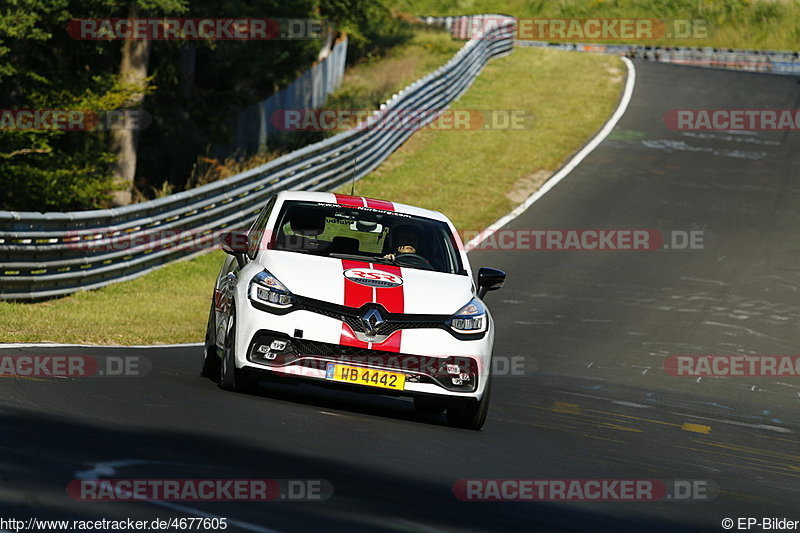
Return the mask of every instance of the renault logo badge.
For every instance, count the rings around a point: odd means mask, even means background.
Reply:
[[[367,311],[360,319],[362,325],[367,336],[377,336],[377,329],[386,321],[377,309],[373,308]]]

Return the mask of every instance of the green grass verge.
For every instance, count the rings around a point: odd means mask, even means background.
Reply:
[[[628,19],[643,18],[697,20],[707,21],[708,36],[701,39],[663,39],[637,43],[667,46],[702,46],[756,49],[797,50],[800,43],[800,0],[662,0],[655,2],[651,0],[562,0],[556,1],[528,0],[393,0],[390,4],[395,10],[415,15],[439,16],[496,13],[510,15],[520,18],[621,18]]]
[[[499,131],[419,131],[376,172],[356,184],[356,193],[438,209],[449,215],[460,229],[481,229],[517,205],[601,127],[616,106],[624,77],[624,67],[617,57],[537,49],[518,49],[511,55],[491,62],[468,92],[453,107],[457,109],[500,110],[524,110],[536,117],[531,128]],[[221,264],[222,252],[217,252],[172,265],[138,279],[44,303],[30,304],[0,303],[0,342],[59,342],[127,345],[202,341],[214,278]]]
[[[191,260],[175,263],[137,279],[112,285],[96,291],[85,291],[59,299],[35,304],[0,302],[0,342],[44,342],[133,345],[142,344],[202,342],[210,304],[214,279],[219,270],[224,254],[218,250]]]

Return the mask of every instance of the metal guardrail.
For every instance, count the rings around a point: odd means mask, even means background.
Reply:
[[[432,111],[418,123],[420,127],[436,118],[436,111],[443,110],[468,89],[489,59],[513,52],[513,19],[467,42],[447,64],[405,88],[385,103],[364,123],[353,129],[290,153],[256,168],[207,185],[152,201],[114,209],[59,213],[12,212],[0,210],[0,300],[36,300],[65,295],[84,289],[93,289],[140,276],[163,265],[208,251],[219,231],[243,227],[250,224],[269,196],[285,189],[330,190],[341,184],[367,175],[404,142],[416,129],[381,127],[381,121],[394,111],[409,110]]]
[[[477,14],[473,15],[445,16],[421,16],[417,19],[429,25],[435,25],[443,27],[449,31],[454,38],[466,40],[488,36],[492,36],[492,30],[514,18],[508,15],[492,14]],[[507,29],[507,34],[496,32],[496,37],[510,37],[514,38],[516,31],[517,23],[512,26],[504,25]]]
[[[789,75],[800,75],[800,52],[796,50],[755,50],[707,47],[661,46],[633,44],[613,44],[569,42],[553,42],[521,39],[515,42],[516,46],[527,47],[545,47],[553,49],[610,54],[674,64],[712,68]],[[481,14],[477,15],[434,17],[429,15],[418,18],[425,23],[445,27],[455,38],[466,39],[477,37],[477,33],[496,25],[501,21],[511,18],[507,15]]]
[[[686,47],[667,47],[632,45],[576,43],[551,43],[543,41],[531,41],[517,40],[515,46],[532,47],[545,47],[556,49],[610,54],[674,64],[719,69],[789,75],[800,75],[800,53],[793,51],[722,49],[707,47],[696,48]]]

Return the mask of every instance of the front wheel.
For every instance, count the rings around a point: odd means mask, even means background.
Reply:
[[[247,393],[251,392],[257,387],[257,380],[249,373],[244,369],[237,369],[235,365],[236,335],[236,322],[235,311],[232,309],[229,319],[221,366],[219,381],[219,387],[225,390]]]
[[[487,381],[483,396],[480,401],[474,402],[470,402],[460,407],[447,407],[447,420],[448,424],[454,427],[477,430],[481,429],[486,420],[490,401],[491,381],[487,375]]]

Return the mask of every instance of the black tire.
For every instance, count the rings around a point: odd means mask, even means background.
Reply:
[[[203,363],[201,375],[214,381],[219,383],[221,362],[217,353],[216,340],[216,335],[214,319],[214,307],[212,302],[209,316],[205,338]]]
[[[460,407],[447,407],[447,421],[449,425],[465,429],[480,430],[486,421],[490,401],[491,381],[487,376],[487,381],[483,396],[480,401],[467,403]]]
[[[226,337],[221,364],[221,369],[219,373],[219,386],[224,390],[246,393],[254,391],[258,384],[257,378],[244,369],[236,369],[235,364],[234,357],[236,346],[235,342],[236,322],[235,312],[233,307],[229,320],[229,324],[226,333]]]
[[[441,414],[446,410],[445,406],[433,399],[422,397],[414,397],[413,400],[415,410],[420,413],[429,414]]]

